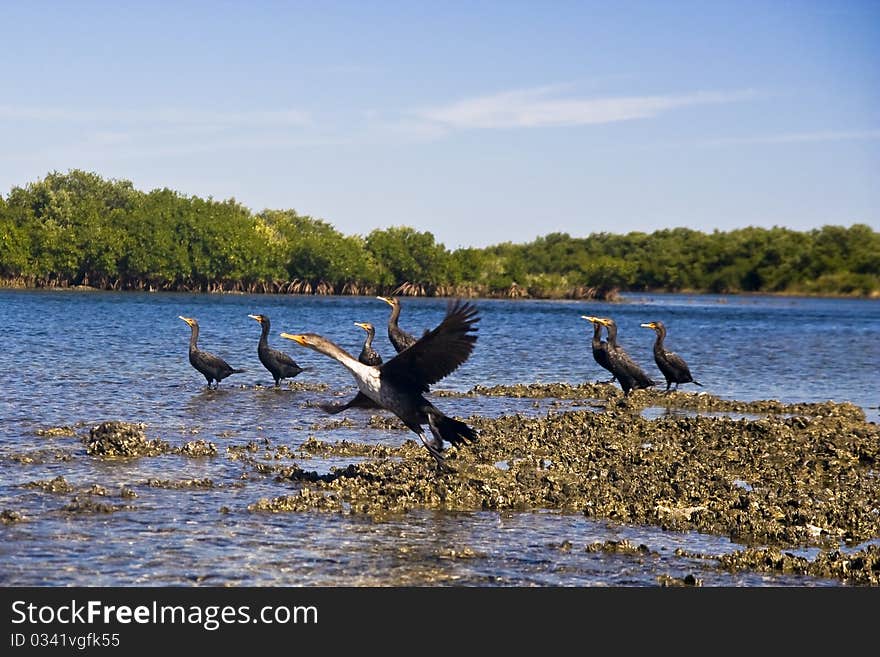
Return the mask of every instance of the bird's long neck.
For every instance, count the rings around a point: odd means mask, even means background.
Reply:
[[[595,323],[594,330],[592,340],[592,344],[593,348],[600,348],[602,344],[601,335],[601,325]]]
[[[270,325],[269,320],[264,320],[261,324],[261,334],[258,345],[258,348],[264,348],[268,347],[268,334],[270,329]]]
[[[191,335],[189,344],[189,348],[190,352],[198,351],[197,343],[199,335],[199,326],[195,324],[191,326]]]
[[[338,361],[357,377],[364,374],[365,368],[370,369],[370,366],[366,366],[355,358],[349,353],[334,343],[328,340],[323,342],[319,345],[308,345],[313,349]]]
[[[389,318],[389,326],[397,327],[398,323],[399,315],[400,315],[401,309],[399,305],[393,305],[392,307],[391,314]]]
[[[665,328],[659,326],[656,331],[656,338],[654,346],[654,351],[664,351],[664,341],[666,334]]]
[[[610,348],[617,348],[617,327],[614,325],[607,325],[607,335],[608,333],[607,343]]]
[[[371,345],[375,335],[375,329],[371,329],[367,331],[367,335],[364,344],[364,348],[367,349],[371,348]]]

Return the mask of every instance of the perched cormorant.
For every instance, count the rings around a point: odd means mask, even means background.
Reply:
[[[257,349],[259,359],[264,366],[273,376],[276,388],[280,385],[280,381],[285,378],[294,378],[306,369],[302,367],[292,358],[288,354],[270,347],[268,343],[268,335],[270,328],[270,318],[266,315],[259,314],[255,315],[251,314],[247,316],[260,323],[262,329]]]
[[[399,353],[416,342],[417,338],[399,327],[398,321],[401,310],[400,302],[398,298],[394,297],[386,297],[381,296],[376,297],[390,305],[392,309],[388,321],[388,337],[395,349]]]
[[[612,370],[608,354],[607,342],[601,339],[601,332],[603,325],[598,317],[585,316],[580,317],[593,323],[593,335],[591,344],[594,360],[603,368],[612,373],[612,378],[608,383],[612,383],[617,379]]]
[[[656,364],[666,379],[666,391],[669,391],[671,384],[675,383],[675,391],[680,383],[693,383],[699,386],[703,385],[694,380],[687,364],[684,359],[677,354],[665,349],[664,342],[666,335],[665,325],[660,321],[654,321],[649,323],[644,323],[639,326],[654,330],[657,336],[653,346],[653,352]]]
[[[455,445],[471,442],[477,438],[477,432],[466,424],[444,414],[423,396],[429,386],[450,374],[468,359],[476,343],[477,310],[471,303],[457,300],[448,304],[445,317],[437,327],[427,332],[411,346],[379,366],[365,365],[337,345],[322,336],[312,333],[293,335],[285,333],[281,335],[338,361],[352,373],[360,392],[345,406],[376,407],[391,411],[412,431],[417,434],[437,463],[438,469],[450,470],[444,463],[442,452],[445,442]],[[429,441],[423,428],[427,424],[433,437]]]
[[[372,365],[376,366],[381,365],[383,361],[379,353],[372,346],[372,342],[375,336],[375,327],[370,323],[366,323],[354,322],[355,325],[365,330],[367,333],[362,349],[358,357],[359,361],[367,365]]]
[[[615,376],[623,389],[625,397],[630,395],[630,390],[646,388],[657,384],[638,366],[621,346],[617,342],[617,326],[614,320],[609,318],[596,318],[607,330],[607,351],[609,359],[610,370]]]
[[[219,386],[220,381],[232,374],[245,372],[245,369],[234,369],[223,359],[213,354],[199,349],[197,345],[199,334],[199,325],[196,319],[180,316],[178,317],[191,327],[191,336],[189,344],[189,363],[206,378],[209,389],[216,379],[215,388]]]

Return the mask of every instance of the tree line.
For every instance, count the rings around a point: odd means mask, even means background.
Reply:
[[[402,226],[374,230],[366,235],[345,235],[324,220],[300,215],[292,209],[254,212],[232,199],[220,201],[190,196],[165,188],[144,192],[135,189],[130,181],[104,178],[90,172],[72,169],[66,173],[52,172],[43,179],[12,190],[0,200],[0,285],[28,287],[66,287],[82,285],[115,290],[226,291],[319,294],[388,294],[491,296],[546,298],[612,298],[619,291],[762,293],[880,296],[880,233],[863,224],[825,226],[808,231],[755,227],[707,233],[684,228],[622,234],[602,232],[579,238],[555,232],[525,244],[503,243],[489,247],[448,250],[429,232]]]

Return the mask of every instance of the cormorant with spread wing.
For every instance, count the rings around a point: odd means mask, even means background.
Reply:
[[[466,424],[443,413],[423,396],[431,385],[449,375],[468,359],[476,343],[476,324],[479,320],[476,307],[468,302],[457,300],[448,304],[445,317],[437,327],[427,332],[411,346],[379,366],[365,365],[330,340],[313,333],[281,335],[338,361],[352,373],[360,392],[345,406],[374,407],[390,410],[412,431],[417,434],[437,463],[438,468],[451,470],[445,465],[442,452],[445,442],[455,445],[469,443],[477,438],[477,432]],[[433,438],[428,439],[423,427],[427,423]]]
[[[398,322],[401,310],[400,300],[395,297],[387,297],[379,296],[377,298],[385,302],[391,306],[391,312],[388,322],[388,337],[397,352],[399,353],[416,342],[417,338],[399,327]]]
[[[598,317],[586,316],[580,317],[593,323],[593,334],[591,344],[594,360],[603,368],[612,373],[612,379],[607,383],[613,383],[616,379],[609,359],[607,342],[601,339],[601,332],[603,325]]]
[[[245,369],[234,369],[223,359],[213,354],[199,349],[197,345],[199,334],[199,325],[196,319],[180,316],[178,317],[191,327],[191,335],[189,345],[189,363],[207,379],[208,388],[212,388],[212,383],[216,381],[215,388],[219,386],[220,381],[232,374],[245,372]]]
[[[666,391],[669,391],[671,384],[675,383],[675,391],[680,383],[693,383],[699,386],[703,385],[694,380],[687,364],[681,356],[665,349],[664,342],[666,335],[665,325],[660,321],[654,321],[649,323],[644,323],[639,326],[654,330],[657,336],[653,347],[653,352],[656,364],[666,379]]]
[[[610,370],[615,376],[623,389],[625,398],[629,396],[632,389],[646,388],[657,384],[647,375],[641,367],[637,365],[624,349],[617,342],[617,326],[615,320],[608,318],[595,318],[607,329],[607,351],[609,359]]]
[[[261,324],[262,329],[257,349],[259,359],[264,366],[273,376],[276,388],[280,385],[280,381],[285,378],[292,378],[306,370],[287,354],[279,350],[270,347],[268,343],[268,335],[271,325],[270,318],[266,315],[260,314],[254,315],[247,315]]]

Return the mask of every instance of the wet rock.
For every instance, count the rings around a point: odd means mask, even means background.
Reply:
[[[76,430],[74,427],[65,425],[65,426],[54,427],[37,430],[36,435],[44,437],[49,437],[76,436]]]
[[[658,577],[658,582],[661,587],[675,587],[679,586],[696,587],[702,586],[703,582],[692,574],[689,574],[680,578],[664,575]]]
[[[34,488],[53,493],[69,493],[74,491],[75,487],[65,480],[63,476],[59,475],[53,479],[47,480],[32,481],[24,484],[24,488]]]
[[[134,506],[125,504],[114,504],[103,502],[97,502],[92,497],[87,495],[83,496],[78,495],[73,498],[69,504],[64,507],[64,511],[73,514],[106,513],[111,513],[124,510],[131,510],[135,508]]]
[[[10,524],[23,521],[24,519],[23,515],[17,511],[12,510],[8,509],[4,509],[0,514],[0,523],[5,524]]]
[[[148,479],[146,483],[149,486],[154,488],[175,489],[187,489],[191,488],[204,489],[210,489],[215,487],[215,483],[210,479],[194,479],[177,481],[153,479]]]
[[[790,574],[839,579],[854,585],[880,585],[880,546],[872,544],[861,550],[847,554],[839,550],[823,551],[813,560],[774,548],[749,549],[718,557],[719,567],[730,572],[745,571],[754,571],[785,574]]]
[[[388,458],[392,453],[392,448],[382,445],[365,445],[344,440],[337,442],[328,442],[317,440],[313,437],[310,437],[300,445],[300,451],[307,454],[326,456],[367,456],[375,458]]]
[[[341,428],[352,428],[358,426],[355,422],[348,418],[343,418],[317,423],[311,426],[309,430],[331,430]]]
[[[20,452],[15,452],[1,457],[25,465],[33,465],[54,462],[66,462],[76,459],[75,453],[67,450],[49,449],[39,449]]]
[[[145,424],[135,424],[118,421],[107,421],[91,428],[89,435],[84,441],[89,455],[103,457],[129,457],[152,456],[168,453],[170,449],[169,444],[157,439],[147,440],[144,429]]]
[[[619,554],[640,555],[645,555],[650,553],[650,549],[646,545],[642,544],[636,546],[624,539],[620,541],[607,540],[603,542],[594,542],[586,547],[586,552],[599,552]]]
[[[200,439],[186,442],[182,447],[174,448],[174,453],[189,457],[203,457],[216,456],[218,452],[216,445],[212,442]]]

